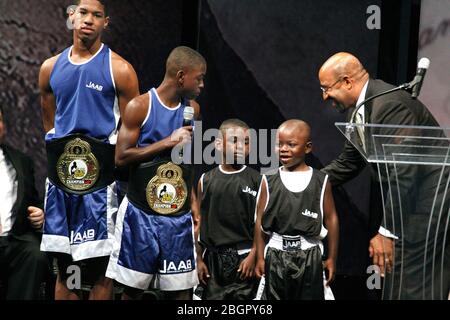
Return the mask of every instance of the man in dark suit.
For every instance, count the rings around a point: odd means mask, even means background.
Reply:
[[[1,179],[0,188],[0,277],[5,297],[9,300],[38,299],[40,285],[48,274],[49,270],[48,261],[44,253],[40,251],[41,230],[44,220],[43,210],[38,207],[42,205],[39,200],[35,187],[33,164],[32,160],[17,150],[3,144],[3,139],[6,132],[3,116],[3,111],[0,105],[0,175]]]
[[[398,190],[401,195],[402,219],[394,219],[398,206],[390,207],[386,205],[385,219],[383,224],[386,228],[380,227],[383,216],[383,208],[373,212],[370,218],[370,238],[369,251],[375,265],[379,266],[383,275],[386,267],[388,274],[393,266],[395,238],[395,266],[402,261],[401,276],[397,276],[390,289],[384,296],[393,299],[418,299],[447,298],[449,287],[449,249],[444,230],[447,223],[449,199],[443,195],[446,191],[439,191],[437,205],[442,205],[442,214],[431,221],[430,212],[440,174],[444,173],[441,185],[448,179],[448,170],[416,165],[398,165],[395,172],[398,182]],[[368,73],[356,57],[348,53],[340,52],[329,58],[319,70],[319,78],[324,100],[331,100],[333,106],[340,111],[353,110],[357,104],[374,95],[395,87],[380,80],[371,79]],[[366,102],[357,115],[362,123],[390,125],[424,126],[439,127],[438,123],[424,105],[418,100],[412,99],[410,94],[405,91],[397,91]],[[350,142],[346,141],[342,153],[322,170],[330,175],[330,182],[334,185],[339,185],[350,180],[359,174],[367,163],[360,153]],[[438,250],[442,257],[434,261],[442,261],[440,277],[431,293],[427,283],[432,277],[424,271],[424,264],[431,268],[430,253],[426,264],[422,255],[432,243],[426,243],[426,226],[440,226],[436,220],[440,220],[442,228],[438,230],[431,227],[431,232],[436,232],[436,242],[442,250]],[[362,149],[368,148],[368,138],[376,132],[367,132],[369,128],[360,133]],[[399,135],[399,129],[384,129],[383,134]],[[385,204],[390,200],[386,188],[382,188]],[[373,177],[377,179],[378,175],[376,167],[372,166]],[[394,174],[392,166],[388,166],[392,177]],[[384,186],[389,182],[382,179]],[[423,232],[418,232],[419,227]]]

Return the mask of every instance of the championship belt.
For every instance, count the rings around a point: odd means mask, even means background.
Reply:
[[[152,162],[142,164],[136,167],[131,168],[127,196],[130,202],[138,208],[150,214],[171,215],[180,215],[190,210],[190,195],[192,187],[192,167],[189,165],[176,165],[171,162],[163,159],[162,161]]]
[[[80,134],[74,134],[63,138],[50,141],[46,145],[48,161],[48,177],[51,182],[68,193],[77,194],[81,195],[95,191],[108,185],[114,181],[114,146]]]

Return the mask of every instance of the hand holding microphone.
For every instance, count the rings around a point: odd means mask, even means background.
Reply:
[[[172,134],[170,138],[171,143],[172,141],[172,146],[174,147],[178,145],[181,146],[187,143],[191,143],[191,137],[193,128],[189,125],[190,126],[184,126],[175,130]]]
[[[192,123],[192,122],[194,115],[194,108],[189,106],[186,106],[183,113],[183,122],[182,127],[177,129],[172,133],[171,137],[171,141],[175,142],[175,145],[180,143],[183,144],[190,142],[191,137],[193,128]]]
[[[176,148],[175,153],[181,158],[183,158],[183,146],[191,142],[192,136],[193,126],[192,121],[194,117],[194,107],[186,106],[183,113],[183,126],[174,131],[171,136],[171,140]]]
[[[194,108],[190,106],[186,106],[183,113],[183,127],[186,126],[192,126],[192,121],[194,117]]]

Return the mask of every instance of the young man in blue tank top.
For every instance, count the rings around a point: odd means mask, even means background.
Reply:
[[[338,244],[338,220],[335,208],[330,185],[325,174],[306,165],[304,161],[306,153],[312,152],[312,144],[310,137],[310,127],[302,120],[288,120],[281,125],[278,130],[278,144],[276,148],[282,165],[275,173],[263,178],[261,191],[257,206],[257,226],[261,226],[262,232],[255,234],[257,246],[257,263],[255,271],[258,277],[265,276],[265,286],[262,280],[258,294],[258,298],[270,300],[302,299],[324,299],[323,269],[327,274],[327,284],[334,279]],[[321,241],[326,235],[328,240],[328,257],[322,264],[323,246]],[[324,222],[327,229],[323,227]]]
[[[186,125],[183,115],[189,100],[196,98],[203,87],[203,79],[206,72],[206,62],[200,54],[190,48],[182,46],[173,49],[167,60],[165,77],[161,84],[147,93],[133,99],[127,106],[119,134],[115,157],[117,166],[130,166],[130,176],[127,194],[119,209],[115,234],[114,250],[111,256],[106,275],[125,285],[123,299],[137,299],[145,289],[150,287],[162,290],[168,299],[192,299],[192,289],[198,282],[195,261],[191,205],[192,177],[192,166],[182,164],[176,165],[171,158],[172,149],[180,143],[191,141],[192,125]],[[191,101],[197,116],[199,112],[199,105]]]
[[[118,206],[116,186],[114,180],[114,148],[120,113],[131,99],[139,94],[137,75],[131,65],[101,42],[101,35],[109,21],[105,0],[78,0],[76,9],[70,13],[70,19],[74,27],[73,34],[73,45],[57,55],[45,61],[40,70],[39,83],[48,159],[48,172],[49,178],[47,182],[44,233],[41,245],[41,250],[55,253],[58,266],[58,274],[55,293],[55,299],[77,299],[81,297],[78,288],[72,284],[68,284],[67,278],[72,275],[67,268],[81,260],[94,281],[94,286],[90,293],[89,299],[112,299],[113,285],[111,279],[105,278],[105,271],[112,248],[114,221]]]

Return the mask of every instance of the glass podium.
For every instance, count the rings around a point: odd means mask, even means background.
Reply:
[[[336,123],[337,128],[377,172],[382,194],[383,208],[383,226],[397,237],[395,244],[393,270],[384,277],[382,292],[383,299],[395,300],[400,299],[414,299],[429,300],[449,298],[450,276],[450,245],[449,214],[450,192],[449,188],[450,176],[450,128],[415,126],[340,123]]]

